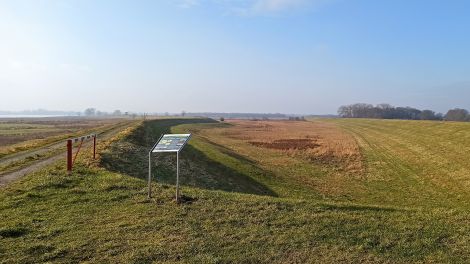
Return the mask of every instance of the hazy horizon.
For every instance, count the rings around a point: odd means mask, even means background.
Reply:
[[[336,114],[338,106],[355,103],[387,103],[397,106],[407,106],[443,112],[456,107],[470,109],[470,51],[470,17],[466,14],[470,7],[470,2],[412,1],[278,0],[222,0],[102,1],[52,1],[1,1],[0,7],[0,87],[2,95],[0,110],[17,111],[39,109],[70,111],[82,111],[89,107],[110,112],[114,110],[142,112],[229,112],[254,113]]]

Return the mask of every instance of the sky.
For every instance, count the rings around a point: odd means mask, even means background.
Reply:
[[[81,111],[91,106],[104,111],[171,112],[242,112],[316,114],[334,114],[340,105],[360,102],[373,104],[388,103],[397,106],[409,106],[443,112],[455,107],[470,109],[470,1],[394,0],[203,0],[106,1],[0,0],[0,110],[14,110],[39,109]]]

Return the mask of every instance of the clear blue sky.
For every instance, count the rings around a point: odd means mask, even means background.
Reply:
[[[125,111],[169,112],[190,111],[311,113],[316,114],[335,113],[339,105],[358,102],[385,103],[444,111],[452,107],[470,108],[470,1],[412,1],[386,0],[382,1],[326,0],[176,0],[145,1],[10,1],[0,0],[0,110],[42,109],[81,110],[91,106],[106,111],[117,109]]]

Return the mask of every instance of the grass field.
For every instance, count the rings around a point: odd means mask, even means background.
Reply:
[[[115,124],[120,120],[116,119],[91,119],[71,117],[62,117],[60,118],[8,118],[0,119],[0,158],[22,151],[43,146],[62,139],[91,131]]]
[[[364,183],[367,193],[361,195],[359,201],[371,201],[399,205],[453,208],[469,208],[470,192],[470,123],[449,122],[382,120],[345,120],[341,119],[334,122],[354,135],[362,149],[367,166]]]
[[[308,188],[306,194],[321,194],[322,198],[344,201],[394,206],[431,207],[468,207],[470,198],[470,160],[467,155],[470,151],[470,124],[464,123],[420,121],[333,119],[331,120],[314,120],[310,122],[268,122],[236,121],[223,128],[208,129],[203,132],[205,138],[234,150],[239,154],[252,160],[264,169],[269,171],[285,182],[294,179],[295,183],[287,183],[287,194],[277,191],[283,196],[292,197],[292,187],[296,182]],[[303,150],[296,149],[294,145],[287,149],[273,149],[268,145],[281,139],[295,140],[302,139],[315,139],[317,146]],[[266,141],[265,145],[252,143]]]
[[[251,121],[234,121],[219,123],[204,119],[149,120],[141,126],[124,132],[102,146],[100,163],[81,158],[74,174],[67,176],[61,163],[13,183],[0,191],[0,263],[61,262],[113,262],[142,263],[162,262],[249,263],[373,263],[470,263],[470,213],[467,203],[470,191],[468,187],[470,163],[465,156],[470,147],[470,124],[410,121],[366,120],[315,120],[307,122]],[[179,205],[174,204],[174,169],[171,155],[161,155],[155,158],[157,168],[154,175],[154,199],[146,199],[147,151],[162,132],[175,132],[192,132],[194,136],[182,155],[182,190],[185,202]]]

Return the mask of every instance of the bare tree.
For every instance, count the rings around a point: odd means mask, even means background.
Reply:
[[[430,110],[423,110],[420,115],[420,119],[425,120],[436,120],[438,119],[434,111]]]
[[[448,121],[469,121],[469,113],[467,110],[463,109],[456,108],[454,109],[449,110],[445,116],[445,120]]]

